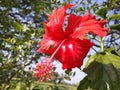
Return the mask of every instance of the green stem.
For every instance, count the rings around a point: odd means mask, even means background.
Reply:
[[[100,41],[101,45],[101,50],[103,53],[104,49],[104,37],[101,37],[101,43]]]

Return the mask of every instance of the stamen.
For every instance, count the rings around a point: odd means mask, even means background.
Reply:
[[[67,39],[64,39],[55,51],[50,58],[47,58],[42,61],[38,64],[37,65],[35,69],[34,70],[34,74],[33,75],[37,77],[38,79],[39,77],[39,82],[46,81],[48,81],[52,79],[53,71],[53,66],[54,66],[52,62],[53,62],[54,59],[53,59],[55,55],[62,45]]]
[[[53,70],[53,66],[54,66],[52,62],[50,64],[49,59],[50,58],[47,58],[45,59],[38,64],[37,64],[35,69],[34,70],[34,74],[32,74],[40,80],[37,81],[41,82],[44,81],[48,81],[52,79]]]

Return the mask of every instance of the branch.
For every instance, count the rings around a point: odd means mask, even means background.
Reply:
[[[111,30],[108,34],[109,35],[113,33],[119,34],[120,36],[120,31],[113,29],[115,30]]]

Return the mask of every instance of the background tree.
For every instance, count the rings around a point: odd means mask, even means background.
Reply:
[[[39,0],[11,0],[1,0],[0,3],[0,79],[0,87],[2,90],[5,88],[9,87],[10,81],[14,79],[15,78],[19,78],[19,82],[20,80],[24,82],[25,82],[25,80],[28,86],[32,79],[31,66],[29,66],[29,70],[25,71],[25,68],[29,65],[35,63],[37,63],[40,58],[40,54],[38,55],[36,51],[38,49],[39,43],[42,33],[44,33],[43,24],[42,22],[46,20],[47,20],[46,13],[51,12],[51,11],[55,5],[56,2],[55,2],[48,0],[43,1]]]

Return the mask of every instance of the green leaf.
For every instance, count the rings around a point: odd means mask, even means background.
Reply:
[[[26,85],[25,87],[25,83],[22,82],[18,82],[16,86],[15,90],[25,90]]]
[[[45,29],[43,28],[40,29],[40,34],[44,34],[45,33]]]
[[[30,85],[30,89],[28,90],[33,90],[36,85],[35,83],[31,83]]]
[[[91,55],[85,65],[85,69],[86,68],[94,61],[95,61],[96,57],[96,54],[92,55]]]
[[[89,85],[91,89],[92,87],[92,90],[120,90],[120,69],[116,69],[112,64],[103,64],[96,61],[92,62],[86,69],[83,70],[88,74],[88,80],[90,81]],[[81,89],[84,90],[86,89]]]
[[[80,82],[80,83],[78,87],[77,86],[77,90],[85,90],[89,87],[90,81],[88,80],[88,76],[87,76],[81,81]]]
[[[106,19],[107,9],[108,8],[104,7],[100,9],[96,12],[97,15],[105,19]]]
[[[88,80],[86,81],[90,81],[89,85],[85,85],[87,86],[85,87],[90,86],[91,89],[92,87],[92,90],[120,90],[120,52],[118,52],[111,48],[108,49],[104,52],[100,52],[93,55],[89,58],[87,62],[85,67],[84,72],[88,74]],[[84,88],[83,90],[85,90]]]
[[[13,25],[15,29],[19,31],[22,30],[23,27],[21,23],[17,22],[16,21]]]
[[[63,77],[67,80],[71,80],[70,76],[66,75]]]
[[[110,48],[108,49],[104,52],[100,52],[95,54],[90,57],[86,63],[86,67],[85,65],[86,69],[90,64],[91,62],[95,61],[99,62],[103,64],[112,64],[114,67],[119,68],[120,68],[120,56],[119,52],[116,51]]]
[[[120,14],[115,14],[111,16],[110,19],[115,20],[116,19],[120,19]]]
[[[69,75],[71,74],[71,70],[66,70],[65,73]]]
[[[115,29],[120,31],[120,23],[112,25],[111,24],[110,29]]]

